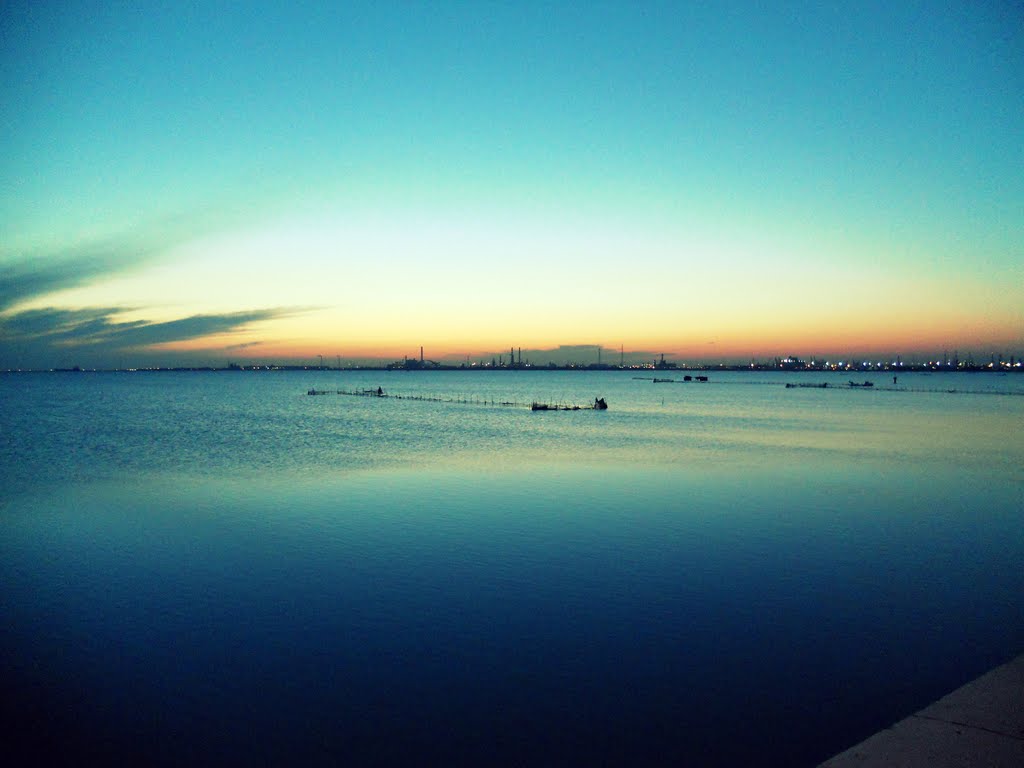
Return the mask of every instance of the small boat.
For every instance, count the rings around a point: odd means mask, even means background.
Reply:
[[[873,382],[869,381],[865,381],[862,383],[857,383],[852,380],[848,382],[850,387],[873,387]]]

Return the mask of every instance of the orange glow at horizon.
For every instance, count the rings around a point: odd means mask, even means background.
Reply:
[[[367,359],[393,361],[418,357],[422,346],[427,359],[448,360],[481,359],[504,353],[511,347],[548,352],[557,351],[560,347],[599,346],[609,355],[621,349],[627,355],[639,353],[664,353],[672,358],[693,360],[726,359],[734,360],[765,359],[792,354],[804,357],[815,355],[837,356],[882,354],[933,355],[945,349],[985,349],[1003,346],[1012,350],[1019,342],[1010,331],[985,323],[957,324],[952,322],[941,327],[919,328],[845,328],[840,325],[822,326],[813,329],[763,328],[745,332],[734,328],[727,333],[704,333],[683,338],[662,334],[639,335],[621,340],[563,336],[556,338],[531,336],[500,339],[412,337],[408,341],[383,338],[376,341],[342,341],[339,334],[325,332],[319,337],[262,340],[254,334],[235,334],[161,345],[160,350],[208,354],[236,359],[303,360]]]

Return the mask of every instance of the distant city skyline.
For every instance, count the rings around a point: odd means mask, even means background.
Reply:
[[[930,354],[870,353],[783,355],[736,357],[683,357],[672,353],[619,349],[594,345],[561,345],[549,349],[517,348],[470,354],[409,353],[397,356],[352,357],[326,354],[274,358],[240,354],[217,357],[202,352],[180,353],[165,351],[145,351],[121,355],[113,359],[104,354],[94,358],[65,354],[60,362],[48,364],[3,366],[0,371],[38,370],[118,370],[200,368],[205,369],[285,367],[339,370],[350,368],[523,368],[556,366],[560,368],[677,368],[724,367],[792,370],[838,366],[884,368],[936,366],[941,369],[956,370],[991,368],[995,370],[1023,372],[1024,357],[1012,352],[997,352],[981,355],[970,350],[948,349]]]
[[[666,354],[677,361],[738,363],[781,356],[928,359],[955,349],[978,360],[1024,355],[1024,20],[1016,4],[863,3],[850,7],[796,1],[758,9],[745,2],[488,5],[369,3],[296,6],[258,0],[243,7],[9,3],[0,22],[0,105],[0,369],[291,362],[317,360],[391,361],[426,350],[443,362],[486,359],[510,345],[538,351],[595,348],[635,356]]]

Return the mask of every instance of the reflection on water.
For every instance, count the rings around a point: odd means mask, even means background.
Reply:
[[[2,377],[4,434],[20,435],[5,446],[0,551],[4,719],[17,745],[35,743],[123,761],[363,763],[449,762],[811,765],[1014,654],[1024,645],[1021,436],[1006,426],[1020,420],[1024,398],[795,390],[742,377],[713,387],[657,386],[613,374],[345,374],[359,383],[406,391],[587,402],[604,395],[611,411],[562,413],[301,394],[333,374]]]

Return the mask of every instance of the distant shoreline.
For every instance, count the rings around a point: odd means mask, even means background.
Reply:
[[[578,371],[587,372],[600,371],[670,375],[692,372],[744,372],[757,373],[774,372],[854,375],[867,374],[900,375],[906,373],[1019,374],[1024,372],[1020,363],[1013,365],[1004,363],[979,366],[950,366],[922,364],[885,365],[881,366],[869,365],[842,367],[781,367],[764,364],[746,365],[672,366],[639,365],[631,366],[596,365],[447,365],[441,364],[417,366],[385,365],[375,366],[257,365],[232,365],[221,367],[197,366],[118,368],[1,369],[0,373],[12,374],[29,373],[145,373],[178,372],[213,373],[270,372],[292,371],[340,373],[366,371],[390,373],[472,371],[490,372],[537,371]]]

